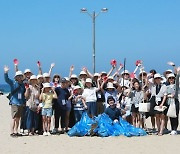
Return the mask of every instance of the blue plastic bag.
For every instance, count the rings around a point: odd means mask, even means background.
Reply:
[[[94,120],[90,118],[86,112],[84,113],[83,114],[80,121],[78,122],[68,131],[68,135],[72,137],[73,136],[77,136],[81,137],[87,135],[88,135],[89,131],[91,130],[91,126],[94,122]]]

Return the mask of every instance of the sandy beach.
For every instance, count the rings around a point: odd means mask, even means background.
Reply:
[[[152,153],[156,154],[157,153],[162,154],[177,153],[180,151],[180,147],[178,144],[180,140],[180,135],[174,136],[169,135],[169,134],[161,136],[151,135],[143,137],[134,137],[128,138],[123,136],[102,138],[100,137],[70,137],[66,135],[40,136],[26,136],[15,138],[10,137],[10,119],[11,121],[10,113],[10,109],[7,98],[4,96],[0,96],[0,123],[1,121],[0,128],[0,151],[2,154],[7,153],[52,153],[82,153],[105,154],[112,153],[110,154],[116,153],[120,153],[124,154],[125,153],[148,154]],[[147,127],[150,127],[150,119],[147,119]],[[168,125],[168,129],[170,129],[169,124]]]

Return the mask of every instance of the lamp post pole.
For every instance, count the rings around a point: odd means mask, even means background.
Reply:
[[[92,39],[93,43],[93,54],[92,52],[93,58],[92,62],[93,64],[93,73],[95,73],[96,69],[96,55],[95,57],[96,52],[96,48],[95,44],[96,46],[95,41],[95,21],[97,16],[102,12],[104,13],[108,11],[108,9],[107,8],[103,8],[100,10],[102,11],[97,14],[96,13],[94,10],[92,14],[91,14],[88,12],[86,8],[82,8],[81,11],[83,13],[87,13],[92,19],[92,29],[93,29],[92,33],[93,39],[92,37],[93,41]]]
[[[96,59],[95,55],[96,51],[95,53],[95,23],[96,15],[94,10],[93,13],[93,17],[92,15],[93,25],[93,73],[95,73],[96,64],[95,57]]]

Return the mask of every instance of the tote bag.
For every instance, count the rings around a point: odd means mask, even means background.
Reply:
[[[171,98],[170,99],[170,104],[167,114],[168,117],[175,118],[177,117],[176,112],[175,100]]]
[[[144,102],[140,103],[139,104],[139,112],[149,112],[150,110],[150,102],[142,103]]]

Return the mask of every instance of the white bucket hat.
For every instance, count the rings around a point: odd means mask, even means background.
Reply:
[[[92,79],[91,78],[87,78],[85,82],[88,83],[86,82],[91,83],[92,83]]]
[[[106,79],[110,80],[114,80],[113,76],[110,76]]]
[[[172,73],[174,72],[170,69],[169,69],[165,71],[165,73],[168,72]]]
[[[73,90],[80,89],[82,88],[78,85],[74,87]]]
[[[27,73],[31,73],[31,70],[29,69],[25,69],[24,74]]]
[[[154,79],[159,78],[163,79],[162,78],[162,76],[158,73],[154,75]]]
[[[109,82],[107,84],[107,89],[114,89],[113,83]]]
[[[39,74],[38,76],[37,74],[37,79],[42,78],[43,78],[43,75]]]
[[[121,75],[126,74],[130,74],[128,70],[124,70],[121,74]]]
[[[45,88],[50,88],[51,87],[50,83],[44,83],[43,86]]]
[[[29,80],[37,80],[37,76],[36,75],[32,75]]]
[[[102,70],[101,74],[106,74],[107,76],[107,72],[103,71]]]
[[[23,76],[23,75],[22,71],[17,71],[15,74],[14,78],[18,76]]]
[[[73,78],[77,78],[78,80],[78,78],[76,74],[72,74],[70,78],[70,79]]]
[[[50,77],[49,73],[43,73],[43,77],[45,78]]]
[[[79,75],[87,75],[86,72],[82,71],[81,71]]]
[[[94,76],[95,77],[99,77],[100,74],[99,73],[95,73]]]
[[[167,79],[169,79],[171,77],[175,78],[175,75],[172,73],[168,75]]]

